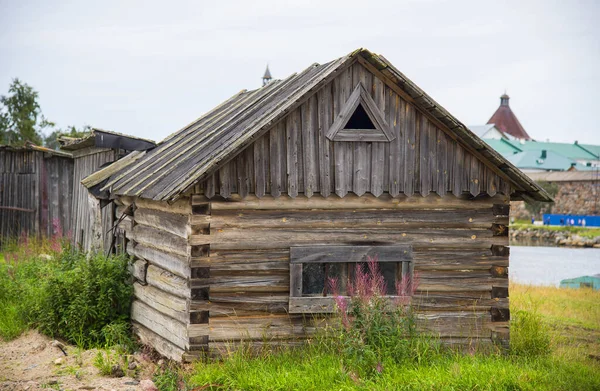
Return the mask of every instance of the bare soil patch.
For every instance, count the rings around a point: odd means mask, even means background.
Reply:
[[[102,376],[94,365],[95,358],[98,353],[98,349],[82,350],[65,344],[66,357],[58,347],[53,346],[51,339],[35,331],[28,331],[16,339],[8,342],[0,341],[0,391],[24,390],[28,391],[45,390],[98,390],[137,391],[142,389],[139,384],[141,379],[150,379],[156,367],[148,355],[137,353],[130,358],[135,362],[137,367],[136,371],[129,371],[128,376],[118,378]],[[56,359],[62,359],[60,363],[56,363]]]

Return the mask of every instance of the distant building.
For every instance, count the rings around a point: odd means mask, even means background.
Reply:
[[[590,288],[594,290],[600,290],[600,273],[592,276],[585,276],[569,279],[562,280],[560,283],[560,288]]]
[[[496,127],[492,122],[491,124],[479,125],[471,125],[467,127],[471,130],[474,134],[483,139],[497,139],[510,138]]]
[[[573,171],[571,170],[583,171],[598,170],[600,167],[600,146],[585,144],[580,144],[576,142],[572,144],[568,143],[543,142],[531,140],[517,140],[485,138],[484,141],[516,166],[524,171],[534,172],[545,171]]]
[[[531,140],[532,139],[525,130],[509,106],[509,101],[510,97],[505,93],[500,98],[501,102],[499,107],[488,121],[487,124],[494,124],[501,132],[509,135],[517,139]]]

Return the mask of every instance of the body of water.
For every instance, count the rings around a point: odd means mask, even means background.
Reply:
[[[569,278],[573,278],[588,275],[600,274],[600,249],[559,247],[549,247],[535,246],[537,247],[511,245],[510,252],[510,265],[509,272],[511,281],[528,284],[537,285],[549,285],[558,286],[561,280]]]

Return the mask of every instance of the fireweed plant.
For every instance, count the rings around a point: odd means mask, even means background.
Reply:
[[[396,296],[386,295],[386,284],[376,257],[368,257],[366,264],[356,263],[353,281],[347,283],[347,296],[340,295],[338,280],[332,277],[328,281],[329,290],[334,294],[335,308],[340,323],[339,327],[333,328],[332,348],[342,357],[343,364],[352,368],[363,375],[370,375],[382,372],[386,362],[400,363],[408,360],[422,362],[423,343],[434,344],[434,341],[425,341],[417,335],[414,309],[411,305],[411,299],[418,285],[418,277],[404,276],[396,285]],[[429,350],[439,352],[439,347],[435,346]]]

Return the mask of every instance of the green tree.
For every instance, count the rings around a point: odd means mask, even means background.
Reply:
[[[77,129],[75,126],[71,125],[64,129],[59,129],[55,130],[46,137],[44,139],[44,145],[49,148],[57,150],[61,147],[58,140],[61,137],[81,138],[89,135],[91,131],[91,127],[87,125],[83,126],[81,129]]]
[[[42,131],[47,127],[52,127],[54,124],[49,121],[43,116],[38,101],[38,93],[30,86],[16,78],[12,82],[9,88],[8,95],[4,95],[0,96],[0,144],[6,144],[16,146],[22,146],[28,141],[38,145],[42,145]]]

